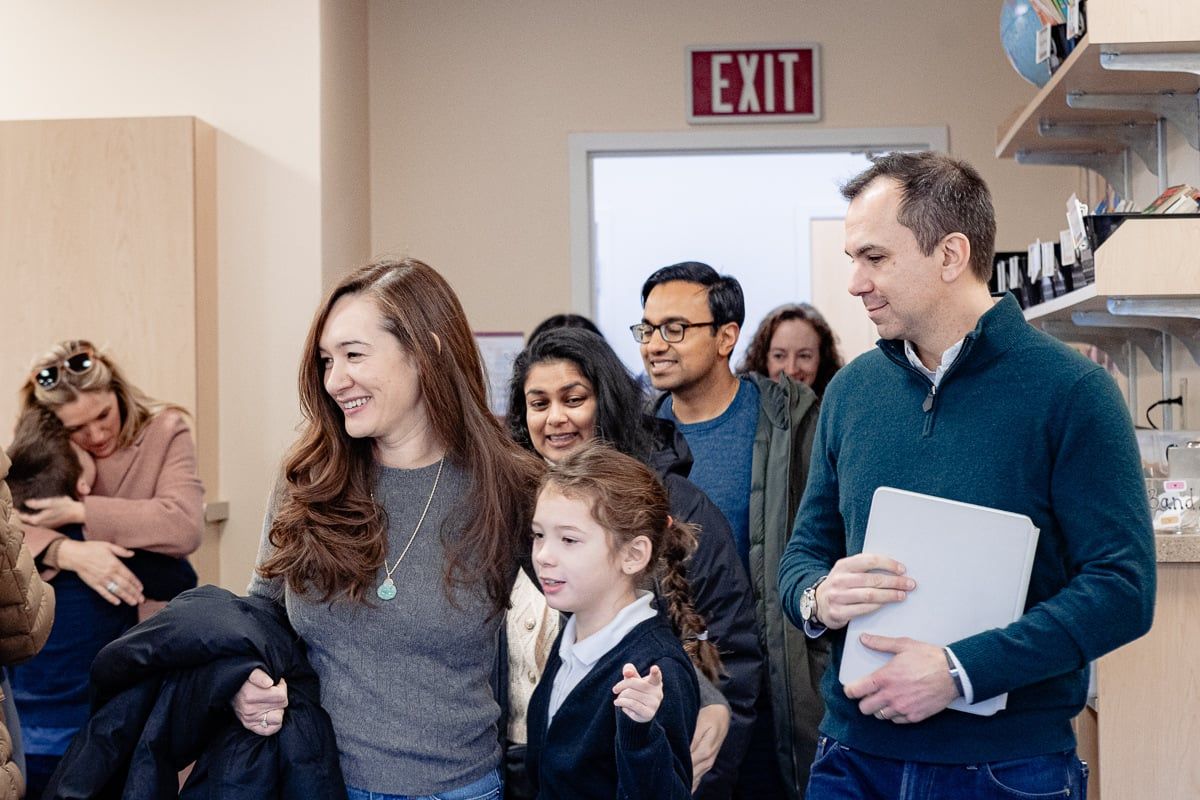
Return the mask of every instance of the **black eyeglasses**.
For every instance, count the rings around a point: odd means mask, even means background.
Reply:
[[[32,378],[39,386],[47,390],[52,389],[60,383],[63,368],[75,375],[83,374],[91,370],[94,365],[94,351],[90,348],[84,348],[72,353],[58,363],[45,366],[36,371]]]
[[[714,321],[692,323],[672,321],[657,325],[652,325],[648,323],[641,323],[630,326],[630,330],[635,340],[640,343],[645,343],[649,342],[654,331],[658,330],[663,340],[669,343],[682,342],[688,329],[695,327],[713,327],[715,331],[718,326]]]

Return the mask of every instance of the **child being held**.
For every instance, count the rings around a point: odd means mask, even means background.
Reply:
[[[69,542],[96,552],[79,560],[79,572],[61,568],[48,579],[57,597],[56,618],[47,643],[35,659],[12,669],[11,682],[21,724],[26,758],[28,797],[38,798],[74,735],[87,722],[89,711],[89,669],[98,651],[138,622],[138,608],[124,603],[103,587],[105,570],[99,565],[117,555],[143,585],[143,594],[150,600],[166,600],[196,584],[196,574],[187,561],[156,553],[133,551],[105,542],[87,543],[83,524],[71,524],[58,529],[64,535],[43,551],[39,560],[55,564],[54,553]],[[33,498],[68,496],[78,500],[89,493],[97,471],[92,456],[71,442],[68,433],[53,412],[38,406],[22,414],[9,453],[12,464],[8,481],[16,510],[30,510],[24,503]]]
[[[71,442],[69,433],[52,411],[36,406],[24,412],[18,421],[13,443],[7,450],[12,464],[8,480],[15,510],[33,513],[37,510],[25,505],[29,499],[66,496],[78,501],[89,494],[96,475],[95,461],[89,453]],[[196,573],[187,560],[140,549],[130,551],[116,547],[125,565],[142,584],[142,593],[152,606],[160,606],[180,593],[197,585]],[[83,525],[73,524],[58,529],[68,538],[80,541],[85,539]],[[109,603],[120,603],[111,594],[97,590]],[[43,553],[38,560],[45,560],[49,553]],[[51,543],[48,551],[59,543]]]
[[[705,624],[694,608],[682,565],[697,543],[694,526],[675,523],[669,515],[667,493],[653,472],[638,461],[596,441],[549,468],[540,490],[533,522],[533,563],[549,606],[570,615],[529,704],[527,770],[539,798],[620,798],[655,800],[690,799],[692,787],[690,748],[699,702],[694,664],[713,680],[721,667],[717,650],[704,636]],[[671,619],[687,644],[681,644],[668,621],[654,609],[649,588],[658,577]]]

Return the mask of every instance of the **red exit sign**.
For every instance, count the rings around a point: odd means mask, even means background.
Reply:
[[[688,121],[692,123],[814,121],[820,119],[819,68],[819,46],[815,44],[765,46],[749,48],[690,47],[687,54],[688,82],[690,93]]]

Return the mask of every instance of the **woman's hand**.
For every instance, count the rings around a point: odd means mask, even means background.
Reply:
[[[36,498],[25,500],[25,506],[36,509],[36,513],[18,512],[18,517],[26,524],[44,528],[55,529],[71,524],[85,524],[85,507],[83,503],[66,496],[44,498]]]
[[[693,792],[697,789],[702,778],[713,767],[730,727],[731,713],[728,707],[720,704],[714,704],[699,708],[695,732],[691,745],[691,753],[693,765]]]
[[[623,679],[614,686],[612,690],[618,697],[613,703],[635,722],[648,723],[653,719],[663,699],[662,673],[657,665],[651,666],[647,676],[642,678],[633,664],[625,664],[622,671]]]
[[[132,551],[110,542],[98,541],[83,541],[67,538],[58,546],[58,568],[75,572],[90,587],[109,603],[117,605],[123,602],[134,607],[145,601],[142,584],[120,559],[134,556]]]
[[[286,708],[288,704],[286,680],[281,678],[277,685],[263,670],[255,668],[232,701],[232,707],[239,720],[248,731],[264,736],[273,735],[281,729]]]

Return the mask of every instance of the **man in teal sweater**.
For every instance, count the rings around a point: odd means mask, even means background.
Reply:
[[[1076,757],[1071,720],[1085,706],[1088,662],[1144,634],[1151,625],[1155,585],[1153,534],[1132,427],[1119,391],[1104,370],[1028,324],[1011,294],[998,301],[987,292],[996,234],[989,190],[973,167],[935,153],[885,155],[847,185],[846,250],[852,261],[849,291],[860,298],[881,336],[880,345],[839,372],[827,389],[816,433],[809,482],[779,573],[781,603],[789,619],[809,636],[831,639],[832,659],[822,685],[827,706],[807,798],[974,798],[1082,795],[1087,772]],[[861,552],[872,495],[882,485],[1029,515],[1040,532],[1024,615],[1011,625],[945,644],[864,635],[863,644],[894,657],[872,675],[844,687],[837,681],[847,622],[920,590],[920,579],[886,554]],[[1008,691],[1007,708],[989,718],[946,709],[958,696],[977,702]]]

